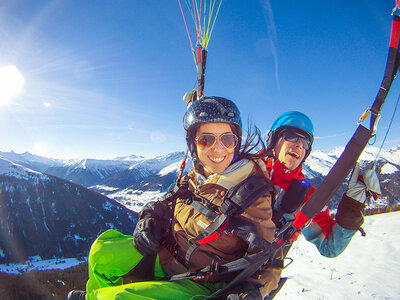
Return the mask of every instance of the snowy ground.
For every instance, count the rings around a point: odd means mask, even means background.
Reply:
[[[400,278],[400,261],[397,257],[400,253],[400,212],[395,212],[367,217],[363,227],[367,233],[366,237],[357,234],[343,254],[333,259],[321,257],[314,245],[306,241],[301,237],[292,248],[288,256],[295,260],[288,268],[284,270],[283,275],[291,277],[286,283],[279,294],[274,298],[277,300],[300,299],[336,300],[341,299],[400,299],[400,286],[397,282]],[[48,269],[64,269],[80,263],[77,259],[64,259],[41,261],[37,256],[29,262],[23,265],[10,264],[6,265],[0,265],[0,271],[14,274],[35,269],[41,270]]]
[[[288,268],[284,270],[283,275],[292,277],[286,283],[278,295],[274,299],[278,300],[297,299],[318,299],[322,300],[353,299],[400,299],[400,286],[398,282],[400,278],[400,261],[397,257],[400,253],[399,233],[400,223],[400,212],[395,212],[367,217],[363,226],[367,234],[366,238],[357,233],[345,252],[336,258],[323,258],[313,245],[301,237],[292,248],[288,256],[295,260]]]
[[[106,196],[120,203],[129,209],[139,213],[142,210],[144,205],[150,201],[161,199],[165,194],[165,192],[153,191],[130,190],[129,188],[115,193],[109,194]]]
[[[62,269],[66,269],[82,263],[84,261],[73,258],[65,258],[67,259],[62,258],[47,260],[43,260],[38,256],[34,256],[36,257],[31,257],[28,261],[23,264],[17,264],[13,263],[0,265],[0,272],[12,274],[18,274],[26,272],[33,270],[37,270]]]

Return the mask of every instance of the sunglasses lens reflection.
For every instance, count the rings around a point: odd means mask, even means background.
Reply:
[[[210,135],[208,134],[206,135],[201,135],[197,140],[197,144],[200,150],[203,150],[207,148],[212,146],[215,142],[216,141],[216,137],[214,135]]]
[[[217,137],[215,135],[211,134],[203,134],[196,138],[196,143],[200,150],[204,150],[205,149],[213,146],[216,142]],[[233,134],[224,134],[219,137],[219,138],[224,147],[230,149],[234,148],[237,144],[238,140],[237,136]]]

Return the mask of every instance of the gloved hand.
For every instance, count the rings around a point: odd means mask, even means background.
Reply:
[[[378,177],[374,169],[368,169],[360,174],[359,165],[356,164],[349,182],[348,188],[346,192],[343,196],[337,210],[336,219],[337,223],[344,228],[351,230],[359,230],[364,221],[363,214],[362,212],[365,206],[365,203],[368,196],[379,197],[381,193]]]
[[[158,201],[154,201],[146,204],[140,214],[139,219],[134,231],[133,236],[133,243],[136,249],[144,256],[149,255],[153,255],[157,253],[160,247],[160,242],[169,225],[170,221],[172,217],[172,211],[171,207],[164,204]]]
[[[348,189],[346,195],[355,200],[361,203],[365,203],[368,196],[372,196],[376,199],[381,196],[381,191],[378,177],[374,168],[364,170],[360,175],[359,166],[357,163],[353,170],[353,172],[349,182]]]
[[[359,179],[359,167],[358,163],[357,163],[354,168],[352,174],[351,178],[350,178],[347,191],[346,190],[346,195],[351,198],[361,203],[365,203],[366,199],[367,199],[366,194],[366,187],[364,183],[360,180]]]
[[[249,282],[245,282],[247,283],[242,284],[237,288],[232,291],[227,297],[226,299],[229,300],[261,300],[263,299],[260,291],[258,286],[257,286],[253,283]]]

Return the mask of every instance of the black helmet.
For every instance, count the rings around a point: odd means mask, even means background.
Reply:
[[[236,153],[237,153],[241,143],[242,123],[239,110],[236,105],[232,101],[222,97],[210,96],[212,97],[205,97],[193,102],[186,112],[183,119],[183,126],[186,132],[186,139],[189,150],[193,156],[196,148],[194,142],[196,131],[200,125],[208,123],[227,123],[233,125],[234,134],[238,136],[239,140]]]

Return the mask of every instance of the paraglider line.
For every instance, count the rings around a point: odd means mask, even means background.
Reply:
[[[198,13],[199,14],[197,5],[197,1],[193,0],[193,6],[194,12],[195,24],[197,36],[197,42],[199,41],[200,37],[200,22],[199,20],[199,25],[197,21],[199,17]]]
[[[180,0],[178,0],[180,8],[183,18],[187,33],[191,47],[192,51],[194,51],[194,50],[190,36],[187,25],[184,14],[182,8]]]
[[[215,23],[221,6],[222,2],[222,0],[220,0],[220,1],[215,17],[211,28],[210,33],[209,35],[206,43],[205,46],[206,50],[208,48],[208,44],[212,34]],[[213,10],[214,8],[215,0],[213,4]]]
[[[398,96],[394,111],[390,122],[384,138],[382,142],[381,146],[376,157],[374,164],[375,165],[382,149],[388,134],[395,116],[399,102],[400,98],[400,91]],[[400,0],[395,1],[400,3]]]

